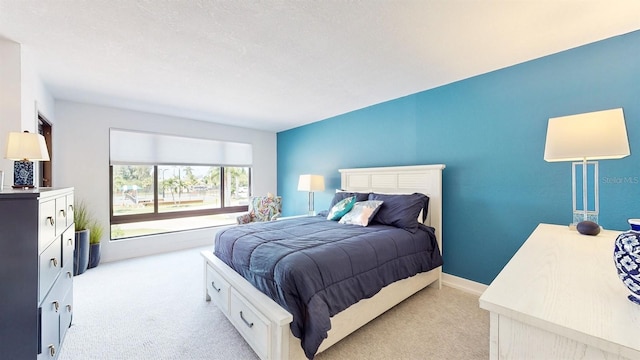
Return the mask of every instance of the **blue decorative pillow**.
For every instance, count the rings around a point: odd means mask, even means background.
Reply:
[[[356,202],[351,210],[340,219],[339,223],[344,224],[348,224],[364,226],[368,226],[371,220],[375,216],[383,202],[378,200],[366,200],[368,201]]]
[[[350,211],[356,202],[356,196],[352,196],[344,199],[340,201],[331,208],[327,216],[327,220],[337,221]]]
[[[423,211],[423,220],[427,215],[429,199],[426,195],[417,193],[411,194],[384,194],[370,193],[369,200],[381,200],[385,203],[377,213],[372,222],[397,227],[415,233],[419,226],[418,217],[421,211]]]

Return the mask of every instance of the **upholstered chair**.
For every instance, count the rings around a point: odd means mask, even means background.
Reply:
[[[248,208],[249,212],[237,217],[238,224],[244,224],[254,222],[274,221],[281,215],[282,207],[282,199],[280,196],[276,196],[269,194],[266,196],[251,197],[250,199]]]

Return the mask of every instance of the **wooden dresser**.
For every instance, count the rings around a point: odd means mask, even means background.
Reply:
[[[0,192],[0,282],[2,289],[0,296],[0,359],[57,359],[67,329],[71,325],[73,306],[73,263],[74,241],[73,211],[74,197],[73,188],[57,189],[42,188],[26,190],[5,190]]]
[[[597,236],[585,236],[571,230],[567,226],[540,224],[496,278],[480,298],[480,307],[490,311],[490,359],[640,359],[640,307],[626,298],[630,293],[617,276],[613,258],[614,242],[619,232],[603,231]]]

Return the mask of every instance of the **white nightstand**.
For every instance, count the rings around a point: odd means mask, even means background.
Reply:
[[[620,232],[603,230],[598,236],[586,236],[570,230],[567,226],[540,224],[479,299],[480,307],[490,311],[490,359],[640,359],[640,307],[627,299],[629,292],[618,278],[613,259],[614,240]]]

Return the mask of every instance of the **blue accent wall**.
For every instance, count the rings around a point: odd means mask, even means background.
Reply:
[[[297,191],[298,176],[305,173],[324,174],[327,190],[315,194],[315,210],[326,209],[340,181],[339,168],[409,165],[442,163],[446,165],[443,175],[443,234],[444,272],[485,284],[491,282],[539,223],[569,224],[572,219],[570,162],[548,163],[543,158],[548,118],[623,107],[632,155],[623,159],[600,161],[599,177],[600,195],[600,224],[607,229],[628,229],[626,219],[640,216],[640,60],[640,30],[457,82],[372,106],[277,134],[278,194],[283,196],[283,215],[304,214],[307,207],[307,194]]]

